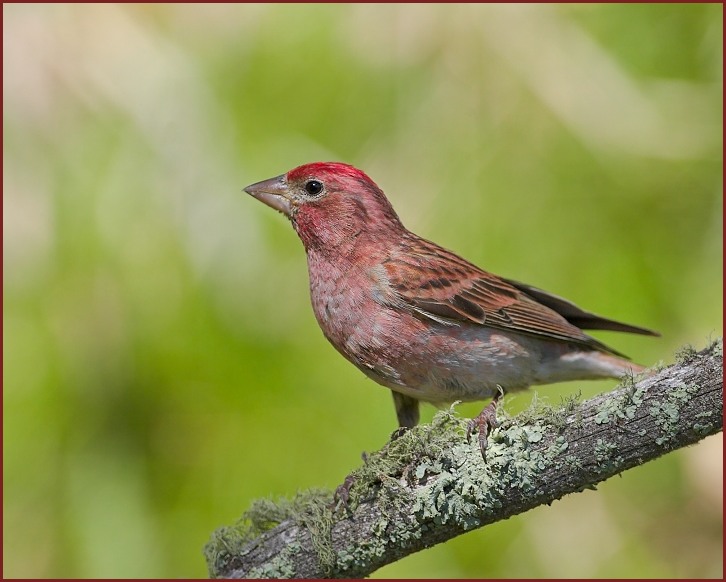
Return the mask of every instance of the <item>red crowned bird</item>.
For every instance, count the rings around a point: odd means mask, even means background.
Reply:
[[[584,379],[617,378],[644,369],[581,330],[586,329],[610,330],[657,336],[653,331],[600,317],[541,289],[489,273],[451,252],[406,230],[383,191],[361,170],[343,163],[311,163],[294,168],[285,174],[248,186],[244,191],[288,217],[306,249],[313,311],[325,336],[340,353],[372,379],[391,390],[401,430],[418,424],[420,401],[439,405],[456,401],[474,401],[495,398],[470,424],[467,436],[478,429],[481,452],[484,457],[488,430],[496,425],[495,404],[500,392],[518,390],[534,385]]]

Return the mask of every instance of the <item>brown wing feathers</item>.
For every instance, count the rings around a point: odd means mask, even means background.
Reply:
[[[404,302],[409,304],[419,312],[458,322],[466,322],[577,343],[595,349],[621,355],[583,332],[579,329],[606,329],[656,335],[648,330],[606,319],[584,311],[568,301],[533,287],[489,274],[454,254],[423,239],[405,240],[408,248],[398,256],[392,256],[384,264],[390,283]],[[416,264],[412,264],[411,257],[415,257]]]
[[[583,310],[567,300],[532,286],[510,279],[502,279],[506,282],[520,290],[542,304],[562,315],[567,321],[582,329],[592,329],[618,331],[653,336],[659,336],[660,334],[648,329],[611,320]]]

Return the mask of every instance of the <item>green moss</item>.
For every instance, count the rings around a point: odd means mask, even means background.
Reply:
[[[680,364],[683,365],[690,363],[697,355],[697,351],[692,345],[686,344],[678,349],[675,354],[676,361]]]
[[[553,466],[565,465],[575,471],[583,470],[582,463],[569,453],[570,444],[561,432],[568,422],[579,428],[583,423],[578,394],[563,400],[560,406],[551,406],[535,395],[529,408],[512,419],[499,407],[500,426],[491,432],[485,462],[481,458],[477,438],[468,444],[464,437],[467,421],[457,416],[453,406],[436,414],[431,424],[414,427],[376,452],[364,457],[364,463],[347,477],[347,495],[339,500],[334,511],[352,514],[360,503],[375,500],[381,513],[371,527],[372,535],[356,545],[334,552],[330,535],[335,514],[330,510],[331,494],[325,491],[313,491],[298,495],[294,500],[275,502],[264,500],[256,502],[236,525],[215,531],[206,549],[211,575],[227,571],[235,558],[240,556],[249,541],[286,520],[291,520],[310,531],[323,573],[327,576],[355,576],[393,548],[403,548],[414,543],[431,527],[447,524],[466,530],[478,527],[501,507],[501,500],[514,488],[533,498],[545,493],[537,487],[539,473]],[[621,383],[625,389],[617,399],[604,399],[595,415],[594,422],[601,424],[634,419],[647,394],[629,377]],[[696,392],[696,387],[683,385],[670,392],[665,402],[652,404],[649,410],[662,430],[661,441],[666,443],[675,433],[682,408]],[[615,472],[623,465],[615,444],[598,438],[593,452],[599,474]],[[300,548],[291,544],[264,568],[249,573],[257,577],[289,577],[293,575],[291,559]],[[708,431],[710,419],[705,415],[693,429]]]
[[[532,445],[543,440],[548,431],[556,431],[568,414],[572,413],[577,399],[570,399],[562,409],[556,409],[537,399],[530,407],[514,419],[505,422],[490,434],[486,462],[482,462],[476,446],[463,444],[454,446],[451,453],[451,459],[445,459],[434,467],[442,467],[437,479],[415,491],[414,514],[422,527],[428,521],[438,524],[453,523],[465,530],[480,526],[483,519],[501,507],[501,498],[513,487],[535,495],[543,493],[535,490],[536,475],[547,468],[568,449],[568,442],[562,437],[556,437],[551,445],[544,451],[533,450]],[[435,468],[429,465],[421,471],[425,474]],[[556,424],[550,423],[545,419],[555,419]],[[524,418],[529,424],[520,424]]]
[[[398,438],[386,444],[381,450],[366,456],[363,465],[350,474],[353,479],[350,491],[349,508],[353,509],[362,501],[376,495],[382,487],[396,490],[400,488],[399,479],[403,478],[408,484],[413,484],[426,478],[427,474],[436,474],[441,471],[441,456],[451,445],[452,441],[462,438],[467,421],[455,415],[453,404],[449,409],[437,412],[430,425],[420,425],[410,429]]]
[[[218,573],[226,571],[234,558],[242,553],[245,546],[254,537],[250,537],[250,529],[245,525],[235,525],[222,527],[213,532],[211,538],[204,548],[204,552],[210,577],[214,578],[218,576]]]
[[[721,336],[715,340],[712,340],[709,345],[708,350],[715,355],[722,357],[723,355],[723,342]]]
[[[412,486],[426,481],[445,470],[446,462],[444,454],[454,440],[462,440],[467,421],[455,415],[452,407],[436,414],[432,424],[414,427],[379,451],[366,456],[363,465],[351,473],[348,503],[338,502],[336,510],[351,512],[363,501],[378,497],[383,517],[373,525],[374,536],[355,547],[336,554],[332,549],[331,530],[334,518],[331,492],[314,490],[298,494],[292,501],[282,499],[274,502],[267,499],[256,501],[235,525],[221,528],[214,532],[205,550],[210,576],[228,571],[235,558],[243,554],[245,545],[260,535],[289,519],[309,530],[322,570],[327,575],[356,568],[370,562],[370,557],[383,555],[389,542],[410,543],[422,535],[414,519],[410,524],[394,523],[393,517],[400,514],[400,507],[409,506],[412,501],[410,488],[402,486],[402,482]],[[248,574],[252,577],[288,577],[293,575],[290,557],[300,549],[289,546],[262,569],[256,569]]]
[[[476,438],[469,444],[464,439],[467,420],[456,416],[453,406],[436,414],[431,424],[414,427],[376,452],[364,457],[364,463],[347,477],[347,498],[338,501],[335,511],[352,514],[361,502],[376,500],[381,514],[371,528],[372,535],[360,543],[334,553],[330,533],[335,515],[330,510],[330,492],[317,491],[300,494],[292,501],[272,502],[268,500],[257,501],[235,526],[218,530],[206,548],[211,575],[226,571],[232,560],[243,552],[247,542],[289,518],[310,531],[323,573],[327,576],[354,576],[393,547],[402,548],[414,543],[431,527],[449,524],[467,530],[478,527],[501,507],[501,499],[514,488],[529,496],[545,495],[536,485],[539,473],[553,466],[565,465],[574,470],[583,470],[580,461],[568,452],[570,444],[561,432],[568,422],[581,426],[582,416],[578,393],[562,401],[560,406],[549,405],[536,395],[528,409],[511,419],[500,406],[497,414],[502,424],[490,433],[485,463],[481,458]],[[622,383],[626,389],[618,399],[603,401],[594,421],[603,424],[622,419],[633,419],[646,394],[629,378]],[[249,573],[257,577],[288,577],[293,575],[291,561],[297,548],[289,546],[264,568]],[[677,408],[688,400],[693,390],[686,386],[674,391],[658,413],[664,432],[678,419]],[[594,455],[599,464],[598,473],[615,472],[622,463],[614,444],[599,438],[595,446]],[[549,443],[545,449],[537,448],[542,441]]]
[[[232,526],[219,528],[212,535],[204,550],[210,576],[217,577],[220,573],[228,571],[236,558],[244,554],[244,548],[251,541],[285,521],[291,520],[310,531],[314,547],[318,551],[323,569],[330,568],[334,558],[330,536],[332,524],[332,514],[329,508],[333,497],[328,490],[313,489],[299,494],[292,500],[283,499],[276,501],[265,499],[255,501],[247,512]],[[279,555],[265,565],[264,569],[250,572],[249,577],[266,578],[290,577],[293,573],[290,558],[301,549],[298,544],[289,544]]]

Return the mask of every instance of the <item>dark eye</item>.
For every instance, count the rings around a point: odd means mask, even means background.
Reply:
[[[305,183],[305,188],[306,192],[311,195],[315,196],[321,193],[323,189],[323,184],[319,181],[315,180],[311,180]]]

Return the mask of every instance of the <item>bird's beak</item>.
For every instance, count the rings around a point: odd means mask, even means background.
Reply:
[[[244,191],[267,205],[289,217],[291,216],[291,205],[288,188],[284,178],[284,174],[276,177],[253,184],[244,188]]]

